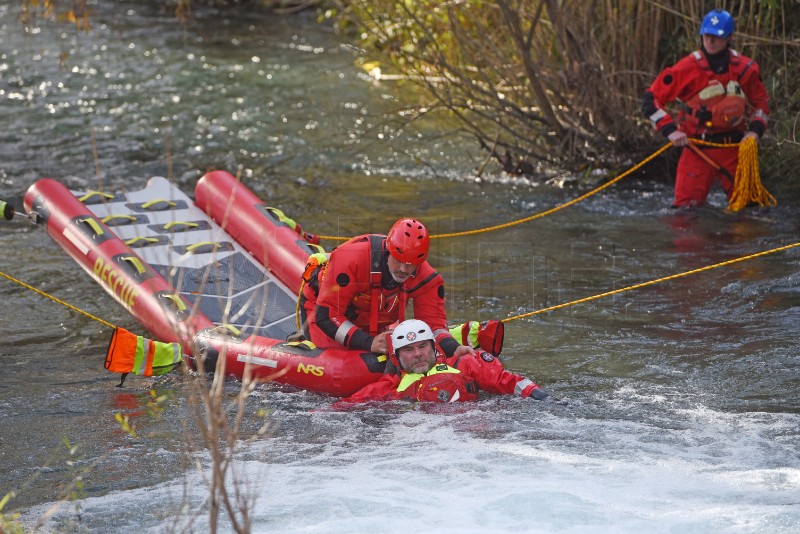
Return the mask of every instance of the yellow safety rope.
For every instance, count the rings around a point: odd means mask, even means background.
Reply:
[[[753,139],[747,139],[740,143],[739,161],[735,179],[735,188],[728,208],[737,212],[750,202],[756,202],[761,206],[776,206],[778,201],[761,185],[758,168],[757,142]],[[580,299],[503,319],[502,322],[507,322],[632,290],[727,265],[800,246],[800,242],[700,268]],[[577,198],[546,211],[518,220],[486,228],[429,236],[433,239],[437,238],[458,237],[494,231],[531,221],[548,215],[575,204],[596,194],[634,172],[671,147],[672,143],[667,143],[635,166],[599,187]],[[114,325],[50,295],[0,271],[0,275],[16,283],[113,329]],[[719,147],[729,147],[737,145],[712,143],[697,139],[697,144]],[[346,241],[348,237],[319,235],[320,239]]]
[[[777,200],[766,189],[761,183],[758,160],[758,144],[755,139],[749,138],[737,144],[723,144],[710,142],[692,138],[692,143],[718,148],[739,147],[738,160],[733,189],[727,209],[736,213],[751,203],[756,203],[760,206],[777,206]]]
[[[752,138],[748,138],[740,142],[738,160],[733,191],[728,204],[728,209],[736,213],[752,202],[756,203],[760,206],[776,206],[777,202],[774,196],[768,192],[761,182],[758,163],[758,142]]]
[[[508,322],[546,312],[574,305],[599,299],[608,296],[632,290],[694,274],[743,261],[744,261],[800,246],[800,242],[793,244],[775,248],[711,265],[661,278],[656,279],[611,291],[572,301],[537,310],[503,319],[501,322]]]
[[[114,325],[108,322],[59,299],[42,291],[0,271],[0,275],[7,279],[35,292],[60,304],[66,307],[100,323],[112,329],[116,328]]]
[[[800,242],[783,246],[703,267],[629,286],[615,290],[552,306],[506,318],[500,321],[504,323],[563,308],[595,300],[609,296],[671,280],[721,267],[790,249],[800,246]],[[0,275],[20,285],[86,316],[114,330],[114,325],[50,295],[0,271]]]
[[[531,221],[551,214],[575,204],[592,196],[609,187],[637,170],[645,165],[672,146],[672,143],[668,143],[633,167],[608,182],[593,190],[583,195],[565,203],[540,213],[518,220],[498,225],[485,228],[466,231],[434,235],[429,236],[432,239],[458,237],[489,232],[513,226]],[[339,241],[347,241],[349,237],[318,235],[320,239]]]

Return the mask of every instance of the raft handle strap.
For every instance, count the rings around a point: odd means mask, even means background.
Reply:
[[[109,200],[113,199],[115,195],[113,195],[99,191],[94,190],[90,190],[85,194],[78,199],[80,202],[84,203],[89,200],[96,196],[99,196]]]
[[[145,271],[144,265],[138,257],[134,256],[124,256],[119,259],[132,265],[136,270],[137,274],[143,274]]]
[[[137,218],[135,216],[127,214],[111,214],[101,219],[103,223],[107,224],[111,221],[117,220],[119,219],[123,219],[127,220],[132,223],[137,221]]]
[[[140,206],[145,209],[149,209],[154,206],[160,203],[166,203],[168,207],[173,208],[178,205],[174,202],[163,199],[154,199],[144,203]]]
[[[85,224],[91,229],[95,236],[100,236],[104,234],[104,231],[100,225],[97,220],[92,217],[86,217],[78,220],[79,223]]]

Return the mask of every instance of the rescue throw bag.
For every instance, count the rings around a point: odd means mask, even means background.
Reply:
[[[495,356],[499,356],[503,346],[504,336],[504,323],[496,320],[488,320],[480,322],[476,321],[471,321],[449,328],[451,334],[460,344],[469,346],[476,349],[480,348],[485,351],[489,352]]]

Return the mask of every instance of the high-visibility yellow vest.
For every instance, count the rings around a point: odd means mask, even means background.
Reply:
[[[417,373],[405,373],[397,387],[397,392],[403,392],[414,383],[427,376],[430,376],[441,373],[460,373],[459,370],[451,367],[443,363],[435,365],[435,366],[425,374]]]

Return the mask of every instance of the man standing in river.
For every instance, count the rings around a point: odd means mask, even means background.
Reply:
[[[715,9],[706,15],[700,27],[701,48],[661,72],[645,92],[642,105],[642,113],[649,118],[659,132],[671,141],[674,146],[684,148],[678,162],[673,207],[704,205],[712,184],[718,179],[729,200],[733,191],[733,181],[738,163],[738,147],[699,147],[710,161],[690,147],[691,139],[698,139],[721,144],[734,144],[748,138],[759,140],[766,130],[769,108],[767,91],[762,81],[758,64],[729,47],[736,23],[728,11]],[[676,123],[664,107],[670,103],[679,99],[683,104]]]

